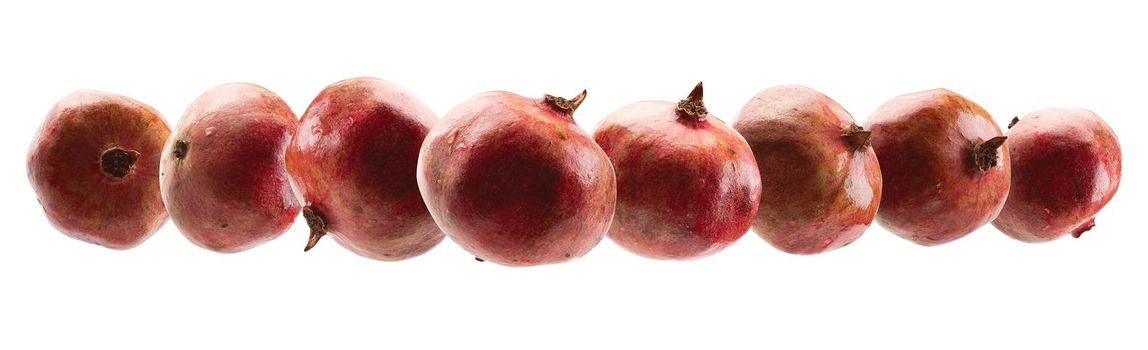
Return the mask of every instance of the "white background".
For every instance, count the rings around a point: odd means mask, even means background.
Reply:
[[[298,5],[190,1],[180,4],[14,1],[0,5],[0,97],[4,127],[0,128],[4,235],[0,264],[0,348],[365,348],[518,349],[681,348],[1145,348],[1148,308],[1146,278],[1148,239],[1143,223],[1145,127],[1146,23],[1144,9],[1105,5],[1015,4],[956,2],[729,4],[697,0],[683,3],[599,4],[569,2],[346,4],[322,1]],[[211,86],[234,81],[256,82],[280,94],[298,114],[324,86],[340,79],[365,75],[381,77],[413,90],[440,115],[465,98],[486,90],[510,90],[527,96],[572,95],[586,87],[590,94],[575,118],[588,131],[608,112],[641,99],[679,100],[701,79],[705,82],[707,107],[727,123],[753,94],[774,84],[799,83],[818,89],[843,104],[859,122],[890,96],[936,87],[950,88],[985,106],[1003,126],[1013,116],[1052,105],[1090,107],[1109,122],[1122,141],[1125,165],[1121,189],[1085,237],[1035,245],[1017,242],[987,226],[965,238],[940,247],[919,247],[874,226],[852,246],[817,256],[792,256],[779,252],[751,233],[722,253],[700,261],[668,262],[638,258],[606,240],[582,259],[567,264],[517,269],[479,262],[448,240],[424,256],[394,264],[361,259],[327,239],[310,253],[302,253],[307,231],[301,219],[282,238],[247,252],[221,256],[188,243],[170,223],[143,245],[128,251],[112,251],[57,234],[44,217],[26,178],[26,152],[37,126],[55,101],[76,89],[91,88],[128,95],[156,107],[174,125],[189,102]]]

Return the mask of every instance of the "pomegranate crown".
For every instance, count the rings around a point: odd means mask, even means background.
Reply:
[[[584,90],[581,93],[574,97],[569,99],[548,94],[544,95],[544,100],[559,110],[564,112],[568,115],[572,115],[575,110],[579,107],[586,97],[588,91]]]
[[[703,86],[702,82],[698,82],[694,88],[689,94],[686,99],[679,101],[677,105],[677,113],[680,118],[686,118],[701,122],[705,121],[708,114],[708,112],[703,101]]]

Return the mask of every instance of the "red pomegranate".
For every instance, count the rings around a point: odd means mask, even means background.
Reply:
[[[524,266],[564,262],[584,255],[602,239],[610,225],[615,205],[615,178],[609,160],[600,148],[574,122],[572,114],[586,96],[584,91],[574,99],[567,99],[548,95],[540,99],[531,99],[507,92],[489,92],[477,95],[455,107],[431,131],[422,147],[418,165],[418,184],[429,210],[441,229],[457,243],[479,259],[514,266]]]
[[[158,183],[160,155],[165,141],[170,133],[169,127],[156,110],[138,101],[122,96],[103,92],[82,90],[71,94],[59,101],[48,114],[36,135],[28,153],[27,168],[29,179],[40,203],[53,226],[66,235],[76,239],[114,249],[127,249],[137,246],[159,229],[168,218],[161,197]]]
[[[865,128],[872,132],[871,144],[879,160],[884,186],[877,221],[895,234],[919,244],[929,246],[942,244],[961,238],[994,219],[1001,210],[1009,190],[1010,168],[1007,149],[1001,148],[1006,139],[990,115],[982,107],[960,95],[945,89],[935,89],[895,97],[878,108],[868,119]]]
[[[298,131],[287,149],[286,163],[293,182],[307,203],[303,213],[311,229],[311,236],[304,250],[310,250],[322,236],[331,235],[338,244],[361,256],[386,261],[400,260],[420,255],[437,245],[445,237],[433,221],[420,195],[415,177],[417,160],[421,144],[437,118],[433,112],[406,89],[380,79],[363,77],[340,81],[326,87],[313,101],[301,119]]]
[[[257,85],[242,83],[233,83],[215,87],[197,98],[187,109],[167,143],[161,162],[160,184],[164,201],[177,227],[190,241],[203,248],[222,253],[238,252],[254,247],[279,236],[291,225],[299,211],[298,201],[290,186],[284,166],[284,152],[297,123],[294,113],[277,95]]]
[[[753,97],[741,110],[734,125],[751,147],[761,174],[762,192],[760,208],[753,225],[755,232],[776,248],[792,254],[815,254],[835,249],[853,243],[868,228],[878,209],[882,195],[882,177],[876,154],[869,146],[870,132],[857,125],[849,113],[834,100],[808,87],[793,85],[783,85],[764,90]]]
[[[761,183],[751,150],[742,137],[708,112],[702,100],[702,84],[698,83],[686,99],[676,103],[665,101],[650,101],[635,103],[613,112],[600,123],[593,137],[613,163],[617,179],[617,206],[608,236],[622,247],[641,256],[658,259],[696,259],[716,253],[733,243],[747,232],[756,213],[761,192]]]
[[[1008,132],[1008,149],[1012,165],[1011,190],[1000,214],[992,224],[1009,236],[1021,241],[1034,243],[1051,241],[1070,233],[1076,238],[1094,226],[1094,217],[1111,199],[1119,187],[1122,167],[1121,150],[1117,137],[1109,126],[1092,111],[1078,108],[1052,108],[1035,111],[1020,119],[1014,119]]]

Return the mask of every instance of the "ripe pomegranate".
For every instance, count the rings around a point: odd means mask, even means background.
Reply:
[[[61,100],[51,109],[35,137],[28,154],[27,169],[30,182],[50,222],[66,236],[114,249],[127,249],[137,246],[159,229],[167,219],[158,184],[159,162],[164,142],[170,133],[169,127],[156,110],[138,101],[122,96],[103,92],[82,90],[72,93]]]
[[[277,95],[257,85],[242,83],[233,83],[215,87],[197,98],[188,108],[167,143],[161,162],[160,182],[164,201],[177,227],[190,241],[203,248],[222,253],[240,252],[280,236],[291,224],[299,211],[298,201],[290,186],[284,166],[284,151],[297,125],[295,114]]]
[[[962,237],[994,219],[1001,210],[1009,190],[1010,167],[1007,149],[1001,148],[1006,139],[989,114],[982,107],[960,95],[945,89],[935,89],[896,97],[879,107],[868,119],[865,128],[872,132],[871,142],[879,160],[884,186],[877,222],[901,237],[925,246],[939,245]]]
[[[418,182],[420,190],[435,221],[448,236],[479,259],[512,266],[524,266],[564,262],[584,255],[600,241],[610,225],[615,205],[615,178],[609,160],[598,145],[575,124],[571,115],[586,96],[584,91],[574,99],[567,99],[548,95],[540,99],[532,99],[507,92],[489,92],[477,95],[455,107],[431,131],[421,149],[418,165]]]
[[[1122,170],[1121,151],[1118,140],[1111,128],[1092,111],[1076,108],[1052,108],[1035,111],[1019,120],[1015,118],[1008,132],[1008,146],[1012,167],[1011,189],[1002,211],[993,224],[1004,233],[1018,240],[1035,243],[1051,241],[1070,233],[1076,238],[1094,226],[1094,217],[1108,202],[1118,189]]]
[[[676,103],[665,101],[649,101],[632,104],[610,114],[600,123],[593,137],[613,163],[617,178],[617,206],[608,236],[624,248],[641,256],[658,259],[694,259],[712,255],[733,243],[747,232],[757,210],[761,189],[761,182],[752,152],[742,137],[708,112],[702,100],[702,84],[698,83],[686,99]]]
[[[870,132],[857,125],[849,113],[834,100],[808,87],[793,85],[783,85],[764,90],[756,95],[743,107],[733,126],[748,142],[753,151],[761,176],[762,189],[761,206],[753,225],[755,232],[776,248],[791,254],[816,254],[848,245],[860,237],[874,219],[882,196],[882,178],[876,154],[869,146]]]
[[[303,213],[311,229],[311,236],[304,250],[310,250],[324,235],[329,234],[341,245],[359,255],[369,258],[389,261],[400,260],[420,255],[441,242],[444,236],[433,221],[420,195],[415,177],[418,155],[422,142],[437,118],[432,111],[408,91],[384,80],[373,78],[355,78],[337,82],[325,88],[313,101],[301,119],[298,131],[287,149],[286,162],[292,181],[307,203]]]

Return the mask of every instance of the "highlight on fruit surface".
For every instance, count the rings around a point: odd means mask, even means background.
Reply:
[[[64,97],[51,109],[34,138],[27,157],[28,178],[47,217],[53,226],[69,237],[114,249],[127,249],[137,246],[157,231],[168,218],[160,194],[158,182],[160,155],[165,141],[170,133],[168,125],[155,109],[131,98],[99,91],[81,90]]]
[[[417,177],[419,188],[436,223],[451,239],[480,260],[513,266],[526,266],[564,262],[583,256],[602,239],[610,225],[615,206],[615,177],[609,160],[598,145],[575,124],[572,114],[584,100],[586,91],[570,99],[549,95],[534,99],[503,91],[481,93],[459,104],[432,128],[420,152]]]
[[[667,101],[649,101],[634,103],[613,112],[600,122],[593,137],[613,163],[617,181],[617,206],[607,237],[637,255],[658,259],[696,259],[714,254],[729,246],[747,232],[757,210],[761,189],[761,182],[752,152],[742,137],[708,112],[702,99],[702,84],[698,83],[688,97],[676,103]]]
[[[927,246],[943,244],[961,238],[994,219],[1001,210],[1009,192],[1010,176],[1009,151],[1003,146],[1007,140],[988,112],[971,100],[946,89],[934,89],[896,97],[882,105],[868,119],[864,128],[871,131],[871,144],[879,160],[883,181],[883,192],[876,220],[888,230],[910,241]]]
[[[1095,226],[1094,216],[1111,200],[1119,187],[1122,169],[1121,148],[1114,132],[1101,118],[1091,111],[1078,108],[1050,108],[1036,111],[1013,121],[1008,132],[1008,148],[1012,168],[1010,193],[999,216],[993,221],[993,225],[1009,236],[1018,240],[1032,243],[1052,241],[1068,234],[1078,237]]]
[[[877,157],[870,145],[871,132],[856,124],[851,115],[834,100],[810,88],[796,85],[780,85],[760,92],[744,105],[733,126],[745,138],[752,149],[761,175],[762,191],[760,207],[753,225],[754,231],[774,247],[791,254],[815,254],[843,247],[857,240],[872,222],[881,202],[883,183]]]
[[[423,254],[441,242],[444,236],[430,215],[420,195],[415,175],[419,151],[425,137],[437,119],[433,111],[406,89],[381,79],[361,77],[339,81],[328,86],[314,99],[301,119],[298,130],[287,149],[286,164],[293,182],[306,202],[303,215],[311,231],[305,250],[311,250],[323,236],[331,236],[338,244],[363,257],[387,261],[402,260]]]
[[[276,238],[291,226],[299,211],[299,203],[289,183],[284,165],[284,152],[297,124],[295,115],[277,95],[258,85],[243,83],[232,83],[213,88],[198,97],[187,109],[167,143],[161,162],[160,186],[164,201],[176,226],[187,239],[202,248],[223,253],[237,252],[249,249]]]

